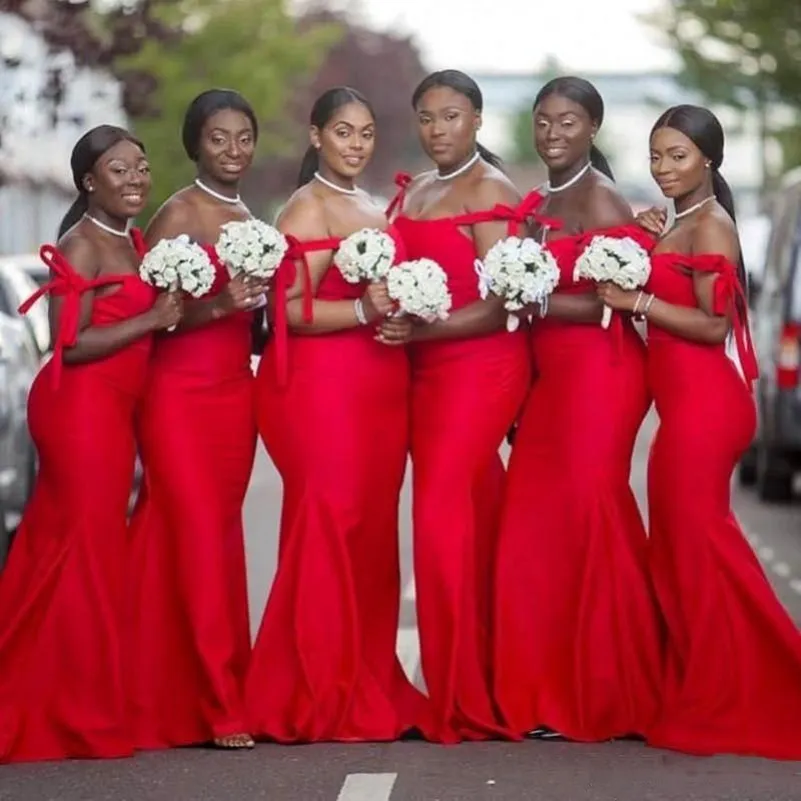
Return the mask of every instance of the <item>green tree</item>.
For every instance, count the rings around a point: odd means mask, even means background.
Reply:
[[[295,89],[311,77],[330,46],[339,34],[333,27],[320,27],[300,33],[279,0],[152,0],[151,14],[172,30],[180,30],[182,34],[169,42],[146,40],[137,52],[117,59],[115,65],[122,76],[128,79],[129,92],[137,75],[150,86],[146,104],[140,104],[134,119],[134,128],[146,143],[156,179],[151,210],[192,177],[192,165],[187,161],[180,139],[180,130],[185,109],[192,98],[202,91],[215,86],[235,89],[249,99],[260,118],[261,126],[258,158],[284,153],[291,145],[291,120],[285,110]],[[130,108],[137,99],[129,97],[125,105]]]
[[[186,106],[197,93],[212,87],[232,88],[242,93],[253,105],[262,125],[257,161],[289,150],[294,131],[287,108],[295,91],[311,80],[329,48],[342,35],[336,27],[321,25],[312,30],[300,30],[286,11],[284,0],[43,0],[7,0],[8,10],[31,22],[54,50],[70,49],[80,65],[110,70],[120,81],[123,103],[134,129],[146,143],[154,174],[154,191],[149,213],[192,176],[192,167],[181,148],[180,129]],[[49,100],[56,111],[62,97],[63,75],[53,74]],[[249,192],[250,200],[269,201],[262,193]]]
[[[775,138],[782,146],[785,168],[801,163],[801,148],[797,145],[801,134],[801,118],[798,113],[801,102],[801,4],[787,0],[673,0],[661,10],[644,19],[663,33],[667,42],[679,56],[682,68],[679,79],[682,84],[700,92],[707,102],[724,104],[743,111],[755,110],[760,126],[763,143]],[[770,177],[765,146],[763,149],[763,170],[767,181]],[[776,114],[777,106],[781,106],[784,114]]]

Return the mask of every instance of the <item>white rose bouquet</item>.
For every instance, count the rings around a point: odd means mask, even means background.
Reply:
[[[196,298],[203,297],[211,288],[215,279],[215,269],[208,255],[201,246],[190,241],[188,235],[181,235],[173,239],[165,239],[158,242],[144,257],[139,268],[140,277],[145,282],[160,289],[173,291],[179,289]],[[169,330],[175,330],[173,325]]]
[[[651,265],[648,253],[630,237],[616,238],[604,236],[595,236],[576,261],[573,277],[575,281],[582,278],[600,283],[607,282],[613,283],[623,289],[632,290],[640,288],[646,284],[650,275]],[[612,309],[604,304],[601,326],[608,329],[611,319]]]
[[[387,289],[389,297],[398,303],[399,313],[416,316],[428,323],[447,319],[452,305],[452,298],[447,285],[447,277],[440,265],[429,259],[422,259],[404,262],[390,270],[387,276]]]
[[[497,242],[487,253],[483,261],[476,262],[481,297],[486,298],[490,291],[504,300],[504,308],[512,313],[534,303],[545,304],[558,284],[560,275],[558,265],[550,252],[531,238],[509,237]],[[507,331],[517,330],[520,320],[513,313],[507,318]]]
[[[395,259],[396,251],[395,242],[388,233],[373,228],[364,228],[352,234],[343,240],[334,256],[333,261],[346,281],[355,284],[365,281],[373,283],[386,278]]]
[[[257,219],[251,219],[244,221],[232,221],[223,225],[216,246],[218,256],[228,269],[230,275],[243,274],[247,277],[268,281],[274,276],[288,249],[288,243],[284,235],[271,225]]]

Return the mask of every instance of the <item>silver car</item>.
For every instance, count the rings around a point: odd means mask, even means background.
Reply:
[[[758,427],[755,443],[740,463],[739,478],[742,484],[755,484],[760,498],[767,501],[789,501],[793,495],[795,476],[801,469],[801,168],[788,174],[777,193],[771,218],[771,229],[763,275],[752,287],[752,318],[755,347],[760,365],[760,376],[757,383]]]

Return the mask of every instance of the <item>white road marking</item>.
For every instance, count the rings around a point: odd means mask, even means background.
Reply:
[[[801,596],[801,578],[797,578],[792,575],[792,568],[788,563],[781,560],[777,554],[775,549],[766,545],[760,547],[762,539],[759,535],[750,531],[744,529],[744,535],[749,543],[755,551],[758,557],[765,567],[781,578],[786,580],[791,590]]]
[[[416,628],[400,628],[397,633],[396,646],[396,651],[399,660],[409,680],[414,683],[416,679],[420,660],[420,648],[418,632]]]
[[[398,773],[355,773],[347,775],[336,801],[389,801]]]
[[[403,592],[402,599],[405,601],[414,602],[416,599],[416,587],[415,583],[414,578],[410,579]]]
[[[783,578],[788,578],[791,574],[791,568],[787,563],[783,562],[774,562],[771,566],[774,573]]]

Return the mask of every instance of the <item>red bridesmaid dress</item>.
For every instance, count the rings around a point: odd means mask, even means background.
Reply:
[[[647,573],[646,533],[629,481],[635,439],[651,402],[646,383],[645,346],[633,327],[615,313],[610,329],[604,330],[598,323],[580,324],[548,317],[533,322],[532,338],[536,376],[520,422],[510,460],[497,558],[494,659],[494,694],[504,720],[515,733],[527,733],[544,726],[574,741],[597,741],[644,732],[657,712],[661,671],[660,631],[654,596]],[[561,271],[558,293],[585,293],[594,289],[588,281],[572,282],[575,261],[594,235],[629,237],[646,244],[643,230],[633,225],[552,239],[548,245]]]
[[[144,480],[131,523],[135,584],[133,598],[134,723],[137,747],[145,749],[194,744],[247,731],[243,705],[243,687],[250,645],[242,508],[254,461],[256,436],[252,373],[250,367],[252,313],[239,312],[190,330],[157,338],[147,388],[137,421]],[[212,247],[206,247],[217,272],[211,295],[220,293],[230,277]]]
[[[404,350],[376,343],[373,325],[317,335],[287,335],[283,289],[292,281],[296,260],[305,266],[305,252],[337,249],[340,239],[301,242],[295,240],[279,272],[275,339],[267,344],[257,376],[257,413],[259,433],[283,480],[284,492],[277,571],[255,645],[246,687],[249,727],[254,737],[285,743],[332,741],[392,741],[411,728],[423,699],[407,680],[395,654],[400,598],[398,538],[399,497],[408,453],[408,361]],[[332,265],[321,280],[316,298],[331,301],[360,298],[365,286],[348,284]],[[312,297],[308,294],[306,312],[309,320]]]
[[[411,345],[411,452],[413,467],[414,566],[422,669],[431,704],[419,727],[426,739],[446,743],[511,736],[499,723],[490,696],[490,649],[492,569],[504,475],[498,451],[525,398],[530,382],[530,354],[524,330],[511,333],[504,331],[463,339],[422,342]],[[454,311],[479,300],[475,243],[460,228],[493,219],[510,220],[510,233],[514,231],[516,211],[500,206],[492,210],[450,218],[416,220],[400,215],[395,222],[412,259],[431,258],[446,271]],[[403,205],[401,193],[395,205]]]
[[[155,291],[133,274],[116,274],[89,281],[80,276],[53,246],[42,247],[42,258],[51,270],[51,279],[25,306],[45,292],[64,298],[53,356],[35,379],[28,402],[28,423],[41,461],[36,483],[0,583],[0,762],[131,756],[134,744],[128,714],[128,668],[122,635],[128,562],[126,518],[135,460],[134,411],[145,384],[151,341],[148,335],[104,358],[80,364],[62,364],[63,349],[74,344],[78,331],[81,293],[94,289],[91,326],[111,325],[148,311],[155,299]],[[142,248],[141,236],[136,232],[135,241]]]
[[[752,440],[755,428],[755,407],[749,387],[725,352],[725,347],[690,342],[649,323],[648,374],[660,420],[649,463],[650,563],[657,594],[668,629],[667,668],[661,716],[647,734],[651,744],[697,754],[725,752],[797,760],[801,757],[801,635],[773,592],[759,562],[744,537],[730,508],[730,479],[737,462]],[[668,303],[696,307],[692,271],[715,272],[715,312],[723,313],[744,301],[734,266],[720,255],[655,254],[649,290]],[[734,331],[741,363],[749,385],[758,373],[744,315],[734,314]]]

